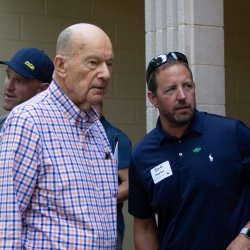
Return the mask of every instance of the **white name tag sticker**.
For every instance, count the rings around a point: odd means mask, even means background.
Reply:
[[[151,169],[150,173],[151,171],[152,178],[155,184],[156,184],[162,180],[172,175],[173,174],[169,161],[166,161],[162,163],[152,169]]]

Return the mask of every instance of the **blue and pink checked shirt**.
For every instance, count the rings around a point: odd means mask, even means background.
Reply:
[[[108,154],[111,150],[107,137],[95,111],[91,109],[89,112],[85,113],[79,110],[53,81],[47,90],[36,96],[29,101],[18,106],[11,112],[3,127],[0,140],[0,249],[104,249],[115,249],[116,239],[116,227],[117,181],[117,168],[112,153]]]

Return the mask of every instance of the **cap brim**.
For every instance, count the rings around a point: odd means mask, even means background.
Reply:
[[[2,64],[6,65],[16,72],[16,73],[22,77],[30,79],[31,79],[35,78],[33,76],[28,73],[30,72],[24,72],[26,71],[22,68],[21,68],[16,64],[14,64],[9,61],[0,61],[0,64]]]
[[[8,65],[8,61],[0,61],[0,64],[3,64]]]

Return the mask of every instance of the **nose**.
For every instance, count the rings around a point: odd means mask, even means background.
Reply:
[[[105,80],[109,80],[111,76],[111,69],[109,65],[108,66],[106,62],[105,62],[103,63],[102,63],[100,72],[99,77],[104,79]]]
[[[186,99],[186,93],[184,89],[182,88],[184,87],[179,87],[177,91],[177,99],[182,100]]]
[[[9,78],[6,76],[4,84],[5,89],[8,90],[14,90],[15,88],[15,86],[13,78],[9,77],[11,78]]]

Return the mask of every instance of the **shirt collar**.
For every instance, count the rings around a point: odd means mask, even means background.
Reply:
[[[195,110],[195,112],[190,125],[189,127],[182,137],[184,138],[185,137],[191,133],[197,133],[201,134],[203,133],[204,125],[204,115],[203,113],[198,111],[199,110]],[[159,139],[159,144],[160,144],[164,141],[176,140],[177,138],[168,134],[162,130],[161,121],[160,123],[160,118],[158,117],[156,125],[156,129]]]
[[[87,111],[81,111],[69,98],[62,90],[58,84],[54,81],[53,80],[49,86],[48,90],[55,101],[55,104],[58,108],[60,110],[64,113],[69,120],[70,120],[71,124],[78,124],[79,122],[86,121],[93,122],[99,119],[98,115],[94,110],[93,108]]]

